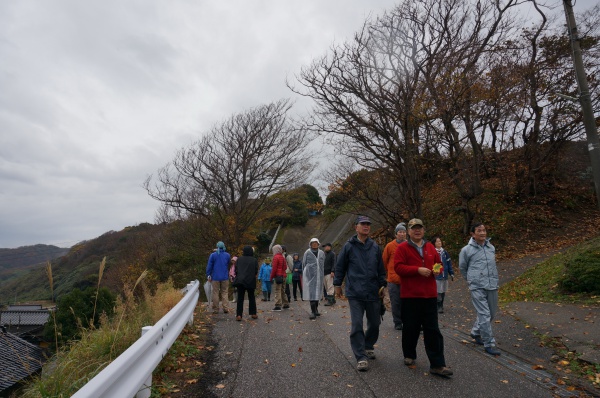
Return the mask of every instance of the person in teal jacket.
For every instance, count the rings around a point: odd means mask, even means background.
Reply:
[[[270,264],[272,259],[266,258],[264,263],[261,266],[259,271],[258,280],[261,281],[261,288],[263,295],[262,301],[270,301],[271,291],[271,285],[272,281],[270,279],[272,268]]]

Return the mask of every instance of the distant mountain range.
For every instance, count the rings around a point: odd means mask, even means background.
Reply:
[[[70,249],[66,248],[62,248],[52,245],[36,244],[38,245],[25,246],[14,249],[10,249],[0,248],[0,271],[9,269],[22,268],[41,263],[66,255]]]

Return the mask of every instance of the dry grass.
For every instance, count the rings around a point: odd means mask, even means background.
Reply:
[[[135,286],[127,291],[124,298],[118,298],[114,318],[108,319],[103,313],[99,328],[86,328],[82,330],[82,335],[80,340],[60,349],[54,357],[45,365],[41,376],[35,380],[21,393],[21,397],[67,397],[73,394],[129,347],[140,337],[142,327],[156,323],[169,310],[181,300],[182,296],[179,290],[174,288],[171,281],[157,286],[156,292],[153,296],[146,288],[140,298],[136,299],[134,295],[134,290],[143,279],[141,275]]]

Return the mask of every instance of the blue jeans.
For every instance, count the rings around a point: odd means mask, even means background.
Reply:
[[[373,350],[374,346],[378,339],[379,333],[379,327],[381,322],[380,313],[380,301],[369,301],[359,300],[348,298],[351,318],[351,326],[350,341],[351,347],[357,361],[368,359],[364,350]],[[366,312],[367,326],[366,333],[363,327],[363,319]]]

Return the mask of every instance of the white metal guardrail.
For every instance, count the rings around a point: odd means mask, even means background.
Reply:
[[[200,282],[196,280],[187,285],[187,291],[181,301],[153,326],[143,328],[142,337],[138,340],[77,392],[71,397],[82,398],[97,398],[104,397],[108,398],[125,397],[145,398],[150,397],[150,389],[152,372],[164,357],[187,323],[191,324],[193,320],[193,313],[198,301]]]

